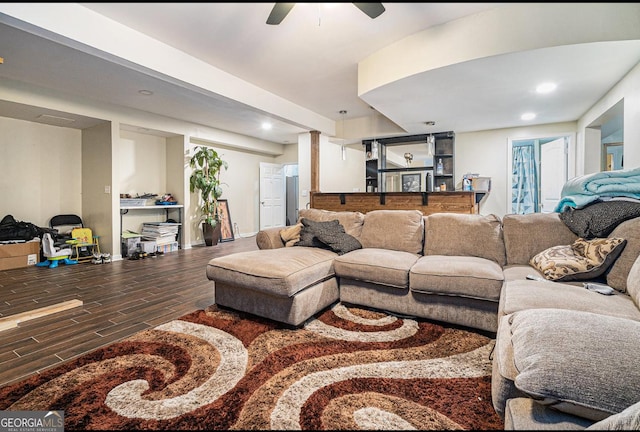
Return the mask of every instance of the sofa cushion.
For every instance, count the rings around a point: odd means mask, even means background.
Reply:
[[[364,248],[375,248],[402,251],[414,254],[421,254],[423,246],[424,230],[423,214],[418,210],[375,210],[366,213],[362,230],[361,236],[359,240]]]
[[[507,401],[504,419],[504,430],[519,430],[523,431],[546,430],[579,430],[589,427],[593,422],[592,421],[579,417],[557,411],[544,406],[529,398],[512,398]]]
[[[540,252],[554,246],[572,244],[578,237],[560,219],[558,213],[533,213],[524,215],[514,214],[505,215],[502,220],[503,232],[506,254],[507,265],[523,265],[528,264],[531,258]],[[628,237],[618,236],[624,238]]]
[[[349,211],[339,212],[317,209],[301,209],[299,212],[299,219],[304,218],[315,221],[329,221],[337,219],[344,228],[345,232],[357,238],[360,237],[364,221],[364,214],[359,212],[351,212]]]
[[[366,248],[355,250],[347,254],[337,257],[334,262],[334,268],[337,276],[341,278],[345,278],[385,285],[396,288],[407,289],[409,285],[409,271],[412,266],[420,257],[416,254],[412,254],[407,252],[373,248]]]
[[[414,292],[461,296],[486,300],[498,301],[503,283],[503,275],[501,267],[492,260],[471,256],[454,256],[431,255],[421,257],[411,268],[409,275],[410,289]]]
[[[528,265],[519,265],[507,266],[503,267],[503,273],[505,281],[518,280],[523,280],[530,275],[540,277],[544,277],[538,271],[531,266],[527,264]]]
[[[595,423],[588,427],[587,430],[616,430],[620,431],[623,430],[629,431],[634,430],[640,430],[640,401],[639,401],[617,414],[610,416],[605,419]]]
[[[477,214],[436,213],[425,217],[425,228],[424,255],[471,256],[489,259],[503,266],[506,262],[505,251],[501,221],[496,215],[485,216]]]
[[[535,309],[552,308],[590,312],[640,321],[640,312],[629,296],[625,294],[617,293],[613,295],[603,295],[591,290],[585,289],[582,285],[578,286],[565,283],[546,281],[527,280],[523,278],[519,280],[510,280],[506,282],[500,302],[500,315],[505,315],[528,309]]]
[[[609,237],[618,237],[626,239],[627,243],[624,249],[607,274],[606,279],[609,286],[622,292],[625,292],[627,288],[627,278],[630,270],[633,264],[640,253],[640,218],[635,218],[626,221],[617,226],[612,232]]]
[[[614,263],[623,250],[626,244],[626,240],[621,238],[601,238],[590,240],[579,238],[573,244],[554,246],[539,253],[531,259],[530,264],[541,273],[547,280],[556,281],[587,280],[596,278],[604,274],[609,267]]]
[[[621,411],[640,400],[640,370],[637,366],[637,347],[635,343],[640,332],[640,322],[585,312],[555,309],[534,309],[517,312],[508,317],[514,366],[517,375],[513,377],[516,388],[538,401],[560,411],[598,421]]]
[[[206,271],[208,279],[216,281],[221,281],[238,286],[263,292],[282,297],[290,297],[303,289],[335,276],[333,265],[333,261],[337,254],[329,250],[314,248],[290,247],[291,248],[268,249],[242,252],[215,258],[209,261]]]

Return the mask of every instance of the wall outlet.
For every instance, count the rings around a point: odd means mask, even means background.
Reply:
[[[302,190],[301,192],[301,196],[303,197],[307,197],[308,195],[308,190]]]
[[[105,185],[104,188],[104,193],[106,194],[110,194],[111,192],[111,187],[109,185]]]

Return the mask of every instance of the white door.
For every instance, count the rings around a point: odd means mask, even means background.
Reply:
[[[286,193],[284,171],[284,167],[282,164],[260,163],[260,229],[282,226],[286,226]]]
[[[568,175],[567,170],[568,165],[567,160],[568,159],[566,138],[560,138],[553,141],[541,145],[540,172],[540,211],[544,213],[549,213],[554,211],[561,198],[561,190],[567,180]]]

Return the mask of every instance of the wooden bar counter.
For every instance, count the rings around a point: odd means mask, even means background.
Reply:
[[[479,203],[485,193],[470,191],[449,191],[447,192],[410,192],[364,193],[360,192],[346,193],[333,193],[311,192],[310,208],[334,211],[356,211],[364,213],[369,211],[386,209],[391,210],[418,209],[425,215],[442,212],[472,214],[479,213]]]

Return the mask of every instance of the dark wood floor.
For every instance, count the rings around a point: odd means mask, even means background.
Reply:
[[[62,264],[56,269],[35,266],[19,269],[0,271],[0,318],[74,299],[83,300],[83,306],[24,322],[16,328],[0,331],[0,385],[11,383],[138,332],[170,321],[194,310],[204,308],[213,303],[213,282],[207,279],[205,272],[207,262],[212,258],[236,252],[257,249],[254,237],[247,237],[209,247],[196,247],[142,260],[123,260],[101,265],[86,263],[69,266]]]

